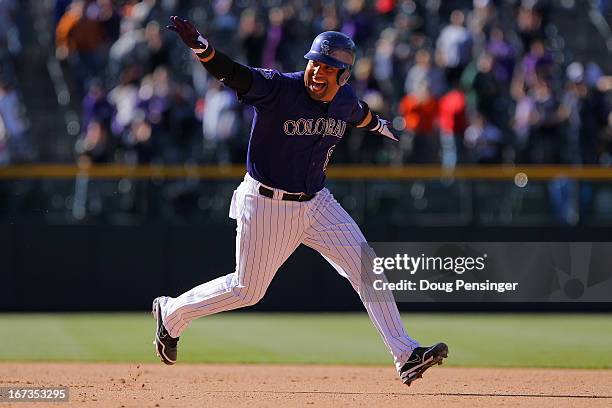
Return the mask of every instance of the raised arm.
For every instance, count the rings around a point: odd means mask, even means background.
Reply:
[[[248,68],[234,61],[226,55],[216,50],[200,33],[191,22],[173,15],[170,19],[171,24],[166,27],[177,33],[181,39],[196,55],[206,70],[227,86],[234,90],[239,94],[245,94],[251,88],[252,82],[251,72]]]

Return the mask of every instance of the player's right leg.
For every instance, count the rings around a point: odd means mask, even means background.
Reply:
[[[347,278],[360,297],[373,324],[379,332],[394,359],[395,366],[403,382],[408,385],[423,374],[426,369],[441,362],[448,354],[448,348],[442,343],[429,347],[420,347],[418,342],[406,333],[394,298],[390,291],[375,291],[373,283],[373,275],[367,272],[372,268],[375,253],[367,243],[361,231],[349,214],[344,210],[326,188],[319,193],[307,215],[309,223],[305,231],[304,244],[316,250],[343,276]]]
[[[259,184],[252,179],[246,178],[236,191],[232,200],[231,216],[237,220],[236,250],[236,270],[232,273],[215,279],[197,286],[175,298],[165,296],[158,298],[159,318],[171,338],[178,338],[193,320],[212,314],[253,305],[262,298],[277,270],[298,246],[302,236],[303,212],[298,203],[271,199],[260,195],[257,190]]]

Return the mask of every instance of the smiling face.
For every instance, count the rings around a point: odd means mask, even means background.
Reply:
[[[315,60],[309,60],[304,73],[304,83],[310,97],[316,100],[327,102],[332,100],[340,88],[338,81],[338,74],[342,68],[337,68]],[[353,57],[350,53],[339,50],[337,50],[329,55],[337,60],[347,64],[353,64]]]
[[[337,83],[337,76],[340,69],[325,64],[317,61],[309,60],[305,70],[304,81],[307,91],[313,99],[321,101],[331,101],[341,86]]]

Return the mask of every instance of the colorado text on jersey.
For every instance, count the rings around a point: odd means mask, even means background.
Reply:
[[[313,119],[307,119],[301,118],[297,120],[288,120],[284,122],[283,128],[286,135],[313,135],[334,136],[342,139],[346,129],[346,121],[338,120],[331,118],[319,118],[315,120]]]

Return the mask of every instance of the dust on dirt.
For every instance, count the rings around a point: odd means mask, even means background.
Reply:
[[[180,364],[170,367],[158,364],[67,363],[0,363],[0,387],[26,388],[69,386],[69,403],[0,403],[0,408],[11,407],[17,408],[50,406],[63,408],[74,407],[181,407],[335,407],[488,407],[493,406],[574,407],[612,407],[612,370],[481,368],[434,367],[427,371],[422,379],[407,387],[400,382],[392,367],[288,365],[246,365]]]

